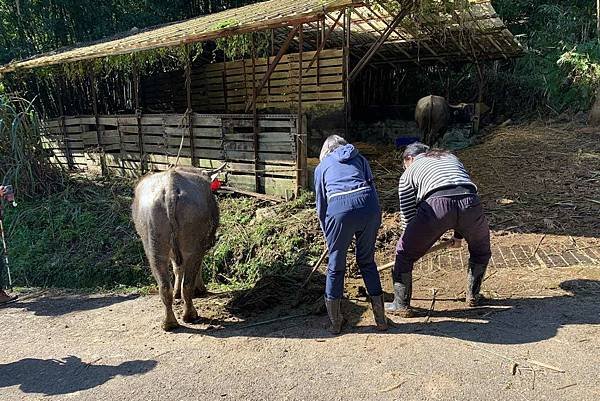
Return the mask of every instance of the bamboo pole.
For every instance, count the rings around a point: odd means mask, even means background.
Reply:
[[[390,35],[410,11],[412,9],[409,7],[404,7],[394,18],[392,22],[388,24],[386,28],[379,38],[369,49],[353,69],[349,76],[349,81],[353,81],[367,64],[370,60],[380,48]]]
[[[88,74],[90,82],[91,91],[92,97],[92,107],[94,115],[95,120],[96,132],[96,137],[101,167],[101,174],[103,177],[107,173],[105,157],[104,152],[102,146],[102,135],[101,131],[103,131],[99,122],[98,103],[98,99],[96,83],[96,78],[95,73],[92,66],[88,63]]]
[[[281,59],[287,50],[293,38],[298,30],[298,26],[295,26],[290,32],[284,43],[279,50],[279,51],[273,62],[269,67],[263,78],[256,91],[256,96],[259,96],[267,81],[269,81],[272,74]],[[246,114],[250,110],[251,102],[247,102],[245,110]],[[245,63],[244,64],[244,76],[246,76]]]
[[[190,154],[191,162],[192,166],[197,167],[197,159],[195,153],[195,144],[193,132],[193,118],[191,89],[192,79],[191,73],[192,67],[191,57],[190,50],[190,46],[186,44],[185,49],[185,73],[186,95],[186,99],[187,107],[186,111],[187,119],[187,126],[190,143]]]
[[[65,126],[65,113],[66,113],[63,100],[63,96],[65,89],[65,80],[64,75],[61,74],[59,80],[60,93],[58,97],[59,108],[60,110],[59,125],[61,132],[65,148],[65,154],[67,161],[67,166],[69,170],[74,169],[74,164],[69,142],[68,139]]]
[[[345,47],[346,49],[344,62],[346,67],[346,71],[345,100],[345,121],[346,125],[345,130],[346,135],[350,134],[349,133],[349,125],[351,122],[351,82],[349,79],[348,73],[350,70],[350,51],[351,29],[351,14],[353,10],[352,8],[347,8],[346,11],[345,36]]]
[[[254,162],[255,190],[258,193],[262,193],[261,189],[260,180],[258,172],[259,168],[259,129],[257,109],[256,67],[256,47],[254,34],[251,34],[252,69],[252,97],[253,133]]]
[[[298,85],[298,99],[297,122],[296,158],[297,171],[296,172],[296,196],[298,196],[300,188],[304,186],[303,178],[305,169],[304,164],[305,156],[303,150],[303,146],[304,142],[303,133],[302,104],[303,58],[303,48],[304,44],[303,37],[303,23],[298,26],[298,39],[299,45],[298,62],[298,72],[299,76]]]
[[[325,23],[325,19],[323,19],[323,32],[321,41],[320,45],[315,54],[309,63],[309,64],[305,70],[307,73],[315,61],[319,58],[320,53],[324,48],[330,36],[335,29],[339,22],[339,21],[344,14],[344,11],[341,11],[336,19],[332,19],[334,22],[326,34],[324,33]],[[319,76],[317,73],[317,77]]]
[[[227,77],[227,64],[225,56],[224,57],[223,63],[222,84],[224,100],[224,107],[225,113],[228,113],[229,108],[228,105],[228,98]]]
[[[142,129],[142,122],[141,124],[142,112],[140,107],[139,90],[139,69],[137,64],[134,59],[132,68],[133,82],[133,88],[135,111],[137,125],[138,143],[139,148],[140,168],[141,174],[145,174],[147,170],[146,165],[144,150],[143,136]]]

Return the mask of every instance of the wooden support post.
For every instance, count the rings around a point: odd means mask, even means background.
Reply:
[[[103,127],[99,123],[98,103],[98,99],[96,83],[96,78],[95,73],[92,66],[88,63],[88,71],[90,83],[92,98],[92,107],[94,115],[95,120],[96,132],[97,146],[98,154],[101,166],[101,175],[106,175],[107,171],[106,162],[104,152],[102,145],[102,139]]]
[[[195,153],[195,145],[193,131],[193,117],[192,106],[191,87],[192,79],[191,74],[192,66],[190,50],[190,46],[185,44],[185,73],[186,95],[186,101],[187,107],[186,112],[187,120],[186,118],[188,132],[190,143],[190,154],[191,162],[192,166],[197,167],[197,161]]]
[[[364,68],[370,60],[374,55],[380,48],[390,35],[400,23],[406,15],[410,12],[411,8],[409,7],[403,7],[400,12],[396,15],[392,21],[386,28],[376,42],[374,43],[360,60],[350,73],[349,77],[349,81],[352,82]]]
[[[256,51],[255,38],[253,33],[251,33],[252,70],[252,99],[253,111],[252,109],[253,117],[253,138],[254,160],[255,191],[258,193],[262,193],[260,182],[260,178],[258,173],[259,167],[259,127],[257,109],[257,97],[256,74]]]
[[[299,28],[298,26],[295,26],[290,32],[284,43],[279,50],[277,55],[268,69],[256,90],[256,97],[260,96],[260,94],[266,83],[270,78],[273,72],[277,66],[279,62],[289,47],[291,42]],[[252,105],[252,101],[248,101],[246,105],[245,112],[248,113]],[[245,74],[245,63],[244,65],[244,76]]]
[[[317,51],[316,58],[316,73],[317,71],[316,79],[316,83],[318,87],[320,84],[320,52],[321,51],[317,50],[321,48],[320,39],[321,39],[320,35],[321,27],[320,20],[317,20],[316,44]]]
[[[147,170],[146,163],[146,157],[144,151],[144,145],[142,129],[142,124],[141,120],[142,116],[142,111],[140,107],[139,84],[140,79],[139,74],[139,69],[137,64],[134,59],[132,68],[133,82],[133,89],[135,112],[136,120],[137,124],[138,144],[139,148],[140,168],[141,174],[145,174]]]
[[[342,54],[343,59],[342,66],[343,97],[344,107],[344,136],[348,137],[349,126],[348,115],[347,111],[348,107],[348,103],[347,94],[348,94],[347,87],[348,87],[349,65],[348,61],[349,59],[348,52],[349,54],[349,47],[346,41],[346,24],[347,20],[345,16],[349,9],[344,9],[344,18],[342,28],[343,29],[342,46],[343,53]]]
[[[344,98],[345,108],[344,106],[345,120],[345,135],[349,136],[349,125],[351,121],[351,98],[350,94],[351,82],[349,79],[350,63],[350,50],[351,28],[351,18],[352,8],[347,8],[345,12],[346,14],[344,28],[345,33],[344,46],[344,67],[345,73]]]
[[[298,196],[300,189],[305,187],[305,172],[306,156],[303,151],[306,141],[304,130],[303,118],[302,114],[303,110],[302,106],[303,74],[303,48],[304,44],[303,37],[303,24],[300,23],[298,33],[299,50],[298,57],[298,104],[296,152],[296,196]]]
[[[225,113],[228,113],[229,108],[228,107],[228,98],[227,77],[227,63],[225,58],[224,57],[223,65],[222,80],[222,84],[224,100],[224,109]]]
[[[66,111],[64,105],[63,99],[63,95],[65,90],[65,80],[63,75],[60,75],[59,82],[59,93],[58,100],[60,112],[59,125],[62,136],[65,149],[65,156],[67,160],[67,166],[69,170],[74,169],[74,163],[73,158],[68,139],[65,124],[65,115]]]

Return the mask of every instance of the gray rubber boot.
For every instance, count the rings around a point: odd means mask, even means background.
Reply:
[[[481,287],[485,274],[487,268],[487,264],[479,264],[469,261],[469,264],[467,276],[467,281],[466,302],[468,306],[473,307],[480,305],[484,299],[480,293]]]
[[[332,300],[325,298],[325,303],[327,311],[330,321],[331,325],[328,327],[328,331],[332,334],[338,334],[341,332],[341,328],[344,322],[343,316],[341,312],[341,299]]]
[[[374,318],[376,325],[376,329],[379,331],[386,331],[388,328],[387,317],[386,319],[383,298],[383,294],[378,296],[372,296],[370,297]]]
[[[385,309],[387,312],[407,318],[416,316],[413,310],[410,306],[410,302],[412,295],[412,271],[407,273],[401,273],[399,277],[400,281],[394,282],[394,301],[391,303],[385,303]]]

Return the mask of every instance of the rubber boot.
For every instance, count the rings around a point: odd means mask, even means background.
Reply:
[[[466,302],[469,307],[475,307],[480,305],[484,301],[483,297],[480,293],[481,285],[487,268],[487,264],[479,264],[469,261],[469,265],[467,277],[467,281]]]
[[[394,302],[385,304],[385,310],[390,313],[406,318],[414,317],[415,315],[414,311],[410,306],[410,302],[412,295],[412,272],[401,273],[399,277],[400,281],[394,282]]]
[[[376,329],[379,331],[387,331],[388,327],[387,319],[385,315],[385,311],[383,299],[383,294],[378,296],[372,296],[370,297],[374,318],[376,325]]]
[[[325,298],[325,303],[327,311],[330,321],[331,325],[328,327],[328,331],[332,334],[339,334],[344,321],[343,316],[341,312],[341,299],[333,299],[333,300]]]

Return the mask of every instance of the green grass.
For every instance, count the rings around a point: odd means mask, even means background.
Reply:
[[[154,284],[141,243],[132,224],[130,210],[134,182],[127,180],[92,180],[80,178],[68,181],[65,190],[44,197],[22,201],[17,208],[7,207],[5,217],[12,274],[16,286],[35,287],[51,287],[90,290],[145,291]],[[296,201],[274,206],[268,206],[253,199],[223,197],[219,199],[221,211],[221,224],[216,245],[205,257],[203,273],[209,286],[231,289],[247,288],[266,275],[282,275],[297,274],[301,269],[315,260],[322,250],[323,242],[313,207],[313,194],[306,193]]]
[[[7,225],[10,262],[14,280],[17,285],[44,287],[79,288],[113,288],[119,286],[143,286],[151,283],[141,244],[134,232],[130,217],[131,184],[106,181],[70,180],[65,190],[46,197],[20,202],[17,208],[7,207],[5,221]]]
[[[320,254],[324,245],[318,226],[316,215],[312,206],[313,198],[312,193],[305,193],[295,201],[275,206],[260,208],[257,201],[250,199],[224,199],[220,201],[221,213],[221,225],[217,243],[210,254],[205,259],[204,271],[205,277],[209,282],[240,288],[248,287],[266,275],[285,275],[296,274]]]

